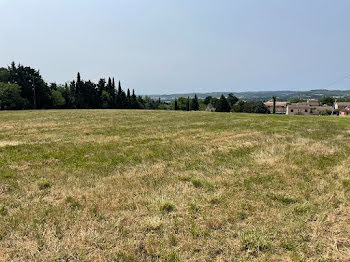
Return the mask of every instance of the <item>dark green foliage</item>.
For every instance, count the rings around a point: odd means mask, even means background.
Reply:
[[[199,111],[199,103],[197,95],[195,95],[191,102],[191,110],[195,111]]]
[[[44,180],[40,180],[38,183],[38,187],[40,190],[44,190],[50,188],[51,186],[51,185],[50,181]]]
[[[65,99],[62,94],[62,92],[57,90],[52,90],[52,104],[53,108],[63,108],[66,103]]]
[[[253,109],[253,113],[266,114],[270,114],[270,110],[266,107],[264,103],[260,101],[258,101],[254,103]]]
[[[239,101],[239,99],[231,93],[230,93],[227,98],[227,100],[231,108]]]
[[[81,109],[98,108],[130,108],[135,109],[144,108],[144,103],[141,98],[138,99],[134,91],[131,96],[129,89],[127,96],[122,89],[119,81],[118,91],[116,91],[114,78],[108,78],[107,84],[105,79],[100,79],[97,85],[91,81],[84,81],[78,72],[76,80],[61,86],[59,86],[55,83],[48,85],[42,78],[38,70],[33,69],[29,67],[25,67],[21,65],[17,65],[13,62],[8,68],[0,68],[1,98],[1,109],[28,109],[63,108],[77,108]]]
[[[289,99],[290,104],[291,103],[295,103],[306,102],[306,99],[296,98],[293,98]]]
[[[171,212],[176,210],[176,208],[174,204],[170,202],[167,202],[163,203],[160,207],[160,211],[167,213]]]
[[[14,84],[18,84],[21,88],[21,97],[28,101],[27,108],[36,108],[40,109],[45,108],[50,108],[52,103],[51,96],[51,90],[49,86],[45,83],[42,77],[38,71],[29,67],[25,67],[21,65],[16,66],[14,61],[8,69],[9,74],[8,77],[8,82]]]
[[[324,98],[320,98],[319,101],[321,105],[326,104],[330,106],[333,106],[333,104],[335,101],[335,99],[331,97],[322,97]]]
[[[8,82],[10,78],[10,73],[8,69],[4,68],[0,68],[0,82],[7,83],[8,83]]]
[[[211,104],[212,96],[208,96],[204,99],[203,103],[206,105],[208,105],[210,102]]]
[[[251,113],[253,112],[254,102],[248,101],[239,101],[232,109],[233,112],[238,112]]]
[[[178,105],[177,99],[175,99],[174,104],[174,110],[179,110]]]
[[[277,100],[276,96],[271,97],[273,98],[273,114],[277,113],[276,112],[276,98]]]
[[[15,84],[11,84],[1,83],[0,81],[0,109],[3,110],[23,109],[24,108],[28,105],[29,101],[21,97],[21,87]]]
[[[224,95],[221,95],[221,96],[218,102],[217,101],[216,112],[230,112],[231,110],[231,108],[227,100]]]
[[[190,99],[188,96],[186,103],[186,111],[190,111]]]
[[[213,97],[210,102],[210,103],[215,109],[218,105],[219,99],[215,97]]]
[[[179,110],[186,110],[187,104],[187,98],[183,97],[179,97],[177,101]]]

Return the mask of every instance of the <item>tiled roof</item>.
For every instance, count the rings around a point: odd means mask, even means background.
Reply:
[[[287,106],[289,107],[287,108],[292,109],[311,109],[310,105],[302,104],[294,103]]]
[[[335,103],[339,106],[350,106],[350,102],[337,102]]]
[[[287,104],[287,102],[276,102],[276,106],[286,106]],[[268,106],[273,106],[273,102],[271,101],[267,101],[269,102],[265,102],[265,105]]]

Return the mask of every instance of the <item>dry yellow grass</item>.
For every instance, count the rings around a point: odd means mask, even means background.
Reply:
[[[286,116],[192,112],[99,110],[64,110],[60,111],[38,111],[0,112],[0,261],[350,261],[350,162],[348,153],[350,148],[350,119],[325,117]]]

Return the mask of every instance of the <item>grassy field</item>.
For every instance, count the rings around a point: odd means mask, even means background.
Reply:
[[[0,112],[0,261],[350,261],[350,118],[306,116],[290,116],[187,112],[96,110],[35,111]]]

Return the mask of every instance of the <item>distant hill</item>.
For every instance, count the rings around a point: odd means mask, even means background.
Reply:
[[[286,100],[298,97],[304,99],[318,98],[327,96],[332,97],[350,97],[350,90],[334,90],[318,89],[320,90],[300,91],[267,91],[245,92],[220,92],[200,93],[196,93],[199,98],[203,99],[208,96],[219,97],[223,94],[226,96],[230,93],[232,93],[240,99],[243,100],[270,100],[272,96],[276,96],[278,100]],[[195,93],[185,93],[181,94],[157,95],[150,95],[151,98],[156,99],[160,98],[163,101],[171,101],[176,98],[183,97],[194,97]]]

